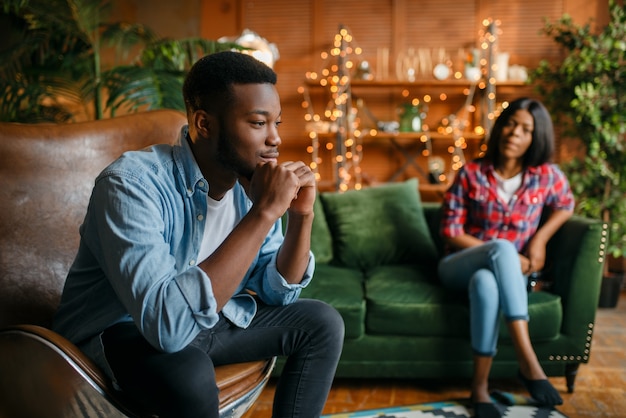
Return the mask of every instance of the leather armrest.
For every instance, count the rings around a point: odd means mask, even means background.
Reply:
[[[86,356],[72,343],[60,335],[46,328],[34,325],[16,325],[0,329],[0,398],[8,397],[0,401],[0,416],[66,416],[67,411],[77,408],[76,404],[84,403],[77,409],[90,408],[107,411],[106,416],[113,417],[136,416],[133,407],[119,392],[115,391],[109,378]],[[216,367],[216,380],[220,393],[220,410],[228,410],[242,402],[249,402],[252,395],[256,397],[269,378],[276,359],[263,360]]]

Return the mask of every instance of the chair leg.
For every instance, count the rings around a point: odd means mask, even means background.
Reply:
[[[574,393],[574,384],[580,364],[581,363],[567,363],[565,369],[565,374],[566,382],[568,393]]]

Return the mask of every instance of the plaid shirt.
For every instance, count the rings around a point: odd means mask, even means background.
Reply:
[[[478,160],[466,164],[458,173],[453,183],[445,195],[444,200],[441,232],[444,237],[455,237],[466,233],[485,241],[501,238],[511,241],[521,254],[538,228],[544,206],[557,210],[574,210],[574,199],[567,179],[561,170],[554,164],[547,164],[527,168],[523,175],[522,184],[508,203],[504,201],[498,196],[493,164],[484,160]]]

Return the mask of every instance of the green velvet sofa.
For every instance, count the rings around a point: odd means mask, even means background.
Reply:
[[[317,265],[313,281],[302,293],[302,297],[324,300],[334,306],[344,318],[346,332],[343,350],[336,376],[367,378],[425,378],[470,377],[472,373],[472,353],[469,340],[469,318],[466,292],[449,292],[439,284],[435,268],[443,248],[439,235],[440,203],[421,202],[416,179],[399,183],[390,183],[357,191],[319,193],[316,204],[312,246]],[[530,333],[537,354],[548,376],[565,376],[568,391],[573,391],[576,372],[580,364],[589,360],[604,259],[603,249],[606,238],[606,227],[602,222],[574,216],[557,232],[548,245],[544,288],[529,293]],[[501,320],[500,342],[492,370],[492,377],[515,377],[518,366],[506,327]]]

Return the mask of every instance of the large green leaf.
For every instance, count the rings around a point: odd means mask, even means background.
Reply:
[[[183,72],[172,72],[136,66],[120,66],[103,73],[103,82],[108,94],[106,108],[111,111],[113,117],[120,110],[127,112],[165,108],[184,110],[182,95]]]

